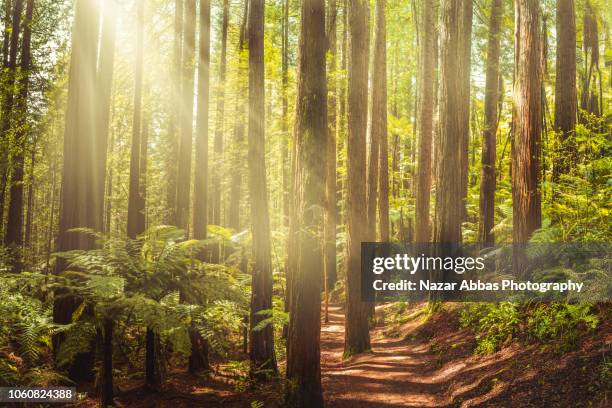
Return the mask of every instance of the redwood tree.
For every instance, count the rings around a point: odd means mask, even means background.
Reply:
[[[191,178],[192,166],[191,167],[193,140],[192,142],[193,130],[194,79],[196,4],[196,0],[185,0],[184,17],[184,37],[182,59],[181,98],[180,122],[178,164],[176,199],[176,210],[175,225],[187,231],[189,222],[189,205]]]
[[[421,101],[419,105],[418,124],[419,142],[418,173],[416,193],[415,242],[420,243],[430,242],[430,196],[432,173],[431,165],[432,153],[433,121],[434,95],[434,62],[435,58],[434,51],[435,10],[433,2],[429,1],[423,4],[423,13],[421,19],[421,28],[422,37],[420,41],[421,70],[419,95],[421,95]]]
[[[436,234],[436,242],[445,243],[461,243],[461,224],[463,217],[463,174],[464,176],[462,157],[464,153],[463,117],[462,98],[463,88],[462,79],[459,74],[465,69],[460,64],[465,60],[462,56],[463,50],[461,46],[463,2],[468,0],[443,0],[441,4],[442,21],[441,30],[439,110],[440,133],[439,140],[440,164],[437,189],[436,210],[439,222]]]
[[[291,385],[287,389],[287,405],[298,408],[323,407],[320,365],[320,334],[321,272],[323,268],[323,248],[320,243],[323,234],[326,187],[325,179],[327,170],[320,158],[320,152],[325,152],[332,138],[328,137],[327,116],[326,50],[325,43],[325,0],[305,0],[300,3],[302,20],[299,45],[298,81],[295,134],[295,167],[293,195],[294,199],[295,235],[296,244],[292,255],[297,259],[290,261],[294,266],[292,281],[287,362],[287,379]]]
[[[251,204],[253,256],[251,312],[250,320],[251,328],[250,333],[249,352],[251,364],[251,375],[263,379],[260,370],[277,370],[274,348],[273,326],[269,324],[259,330],[253,330],[265,317],[259,312],[272,309],[272,291],[273,283],[271,259],[271,245],[268,201],[266,181],[265,149],[264,58],[264,0],[250,0],[248,26],[249,64],[249,97],[248,142],[249,188]]]
[[[326,152],[326,193],[324,243],[324,283],[325,305],[325,320],[328,321],[328,312],[329,292],[336,282],[336,242],[337,208],[336,164],[337,104],[336,88],[337,76],[337,43],[336,34],[337,28],[336,23],[338,10],[336,0],[329,1],[327,21],[327,34],[329,61],[328,67],[331,77],[329,82],[328,105],[328,133],[329,139]]]
[[[103,199],[95,185],[96,177],[104,177],[104,174],[96,175],[99,157],[96,150],[95,94],[98,39],[98,8],[95,0],[77,0],[72,37],[72,47],[64,139],[64,145],[60,215],[57,245],[59,251],[66,251],[74,249],[91,249],[95,243],[89,235],[71,231],[73,228],[85,227],[98,231],[103,229]],[[77,355],[68,368],[69,377],[76,381],[85,381],[93,379],[94,351],[88,351]],[[73,312],[81,305],[81,299],[73,296],[59,296],[55,298],[53,314],[54,322],[60,324],[72,323]],[[54,343],[56,351],[64,337],[60,334],[55,336]],[[66,263],[59,259],[56,266],[58,272],[62,272]]]
[[[133,239],[144,231],[145,227],[145,200],[141,193],[141,180],[142,172],[140,168],[141,157],[142,109],[144,51],[143,47],[144,37],[144,0],[139,0],[137,14],[137,35],[135,69],[134,79],[135,77],[134,105],[132,129],[128,204],[127,231],[127,235]]]
[[[479,240],[486,246],[492,246],[495,240],[493,231],[495,214],[496,165],[496,135],[498,127],[498,111],[500,71],[500,57],[501,27],[503,12],[503,0],[492,0],[491,11],[489,23],[489,33],[486,66],[486,77],[484,111],[485,116],[484,121],[482,152],[482,171],[480,189],[479,211],[480,215],[479,230]]]
[[[368,2],[364,0],[348,0],[349,49],[348,54],[348,126],[347,165],[347,263],[346,267],[347,281],[347,292],[344,354],[348,356],[370,350],[369,324],[368,326],[369,305],[361,299],[361,243],[367,241],[367,224],[363,221],[367,219],[366,204],[366,134],[368,87],[368,48],[369,44],[368,25]]]
[[[13,146],[12,169],[10,180],[10,196],[8,214],[8,222],[5,243],[13,252],[12,268],[14,272],[21,272],[23,265],[23,249],[24,237],[23,233],[24,207],[23,203],[24,193],[23,189],[24,175],[24,157],[26,150],[28,131],[27,117],[28,103],[28,94],[30,81],[32,20],[34,7],[34,0],[27,1],[25,18],[23,22],[23,33],[21,47],[20,77],[18,82],[17,105],[14,114],[16,126]]]
[[[229,4],[228,0],[223,0],[223,12],[221,26],[221,47],[219,65],[219,79],[216,85],[217,90],[216,95],[216,109],[214,143],[214,153],[211,183],[212,184],[211,199],[211,223],[217,225],[221,225],[221,175],[223,159],[223,137],[225,106],[225,84],[227,65],[227,42],[229,18]]]
[[[541,226],[540,159],[540,143],[542,127],[542,75],[540,29],[540,6],[538,0],[515,0],[515,68],[513,126],[514,133],[512,149],[512,188],[513,210],[513,243],[523,243],[528,241],[533,231]],[[518,273],[523,273],[526,261],[522,250],[514,252],[514,270]]]
[[[561,174],[567,174],[572,166],[576,159],[576,150],[574,133],[576,124],[577,113],[576,64],[576,20],[573,0],[557,0],[557,27],[556,75],[555,86],[554,122],[554,128],[558,138],[559,148],[556,153],[553,165],[553,181],[558,181]]]

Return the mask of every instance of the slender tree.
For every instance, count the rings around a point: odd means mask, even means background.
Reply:
[[[416,208],[415,239],[416,243],[425,243],[431,240],[430,217],[430,196],[432,173],[431,165],[432,155],[434,88],[434,59],[435,61],[434,50],[435,11],[433,2],[424,2],[421,20],[421,27],[420,53],[422,61],[422,70],[419,83],[420,87],[419,93],[423,99],[419,105],[418,122],[419,143],[418,172],[416,195]]]
[[[5,64],[6,78],[3,84],[4,89],[1,108],[0,127],[0,134],[7,135],[11,126],[11,120],[15,95],[15,91],[18,49],[19,45],[19,35],[21,31],[21,19],[23,8],[23,0],[15,0],[12,10],[11,28],[7,32],[5,39],[10,35],[8,51],[8,59],[5,53]],[[0,232],[4,230],[4,213],[9,171],[10,147],[7,138],[3,138],[2,143],[2,155],[0,158],[0,216]]]
[[[206,239],[208,219],[207,208],[208,186],[208,132],[209,110],[210,74],[210,29],[211,21],[210,0],[201,0],[200,4],[199,25],[200,23],[199,38],[198,91],[198,98],[196,124],[195,165],[193,213],[193,235],[195,239]],[[194,326],[190,330],[192,349],[189,361],[189,372],[194,372],[205,369],[209,369],[208,350],[208,342],[199,333]]]
[[[377,224],[376,220],[382,186],[380,181],[381,161],[382,155],[388,153],[382,151],[382,139],[387,137],[387,89],[386,82],[387,78],[385,5],[385,1],[376,1],[375,15],[374,54],[372,61],[372,93],[370,111],[370,147],[368,161],[368,197],[367,201],[368,221],[368,239],[373,241],[377,239],[376,230]]]
[[[535,0],[515,0],[515,67],[513,125],[514,134],[512,149],[512,188],[513,210],[513,243],[526,243],[534,230],[541,226],[540,162],[540,142],[542,127],[542,77],[540,29],[540,17],[539,2]],[[523,251],[514,251],[513,267],[516,273],[520,274],[524,272],[526,260]]]
[[[324,240],[325,244],[324,257],[324,285],[325,307],[325,321],[328,321],[329,290],[336,283],[336,229],[337,219],[336,162],[336,145],[337,123],[336,117],[337,103],[336,87],[337,77],[337,43],[336,34],[337,4],[336,0],[331,0],[329,4],[327,22],[328,64],[328,70],[330,74],[328,100],[328,126],[329,140],[326,153],[326,203]]]
[[[112,141],[108,143],[111,108],[111,95],[114,70],[115,49],[116,37],[116,26],[117,14],[111,1],[107,0],[104,4],[100,52],[97,75],[97,85],[96,94],[98,98],[97,120],[96,129],[100,134],[98,151],[101,156],[99,174],[102,174],[107,171],[107,153],[110,144],[112,150]],[[108,213],[110,210],[110,200],[105,199],[107,205],[104,231],[108,233],[110,228],[110,217]],[[105,189],[104,180],[98,180],[100,192],[103,196]],[[111,196],[112,184],[107,184],[107,188],[106,195]],[[108,182],[112,181],[109,173]]]
[[[177,226],[187,231],[189,222],[189,204],[192,168],[193,122],[194,87],[194,76],[196,5],[196,0],[185,0],[184,17],[184,23],[182,61],[182,76],[180,122],[180,140],[179,144],[176,203],[176,214],[175,221]]]
[[[491,11],[489,23],[489,33],[486,66],[485,101],[485,120],[483,132],[482,157],[482,171],[480,188],[479,211],[480,215],[479,228],[479,240],[486,246],[492,246],[495,242],[493,230],[495,216],[496,162],[496,135],[498,127],[498,105],[499,97],[500,65],[501,25],[503,13],[503,0],[492,0]]]
[[[180,105],[181,95],[182,51],[183,49],[183,26],[184,0],[175,0],[174,32],[172,64],[171,91],[172,98],[171,99],[170,114],[168,130],[168,152],[167,177],[168,181],[167,188],[167,200],[168,222],[176,224],[177,188],[179,141],[177,133],[180,123],[181,103]]]
[[[240,78],[246,76],[246,58],[245,51],[248,13],[249,0],[244,0],[244,9],[242,21],[240,29],[238,47],[238,66],[240,73],[237,83],[238,88],[236,94],[236,113],[233,133],[234,157],[234,163],[237,167],[232,175],[230,193],[230,198],[228,220],[228,227],[238,230],[240,227],[240,203],[242,184],[242,166],[239,165],[244,161],[242,153],[244,143],[245,131],[245,124],[246,102],[244,96],[247,92],[246,86]]]
[[[2,50],[2,64],[5,69],[8,65],[9,59],[9,50],[11,31],[9,28],[11,25],[12,0],[5,0],[3,6],[4,4],[3,15],[3,22],[4,26]]]
[[[576,66],[576,20],[573,0],[557,0],[556,9],[557,44],[554,117],[554,128],[558,138],[559,148],[555,155],[555,161],[553,165],[553,181],[558,182],[560,174],[567,174],[576,160],[576,150],[574,133],[576,125],[577,111]]]
[[[380,99],[373,110],[373,122],[376,115],[377,124],[380,142],[380,148],[378,189],[379,193],[378,202],[379,237],[381,242],[385,242],[389,241],[389,189],[388,140],[387,117],[387,59],[386,40],[385,1],[377,1],[376,15],[377,17],[377,28],[375,44],[375,58],[381,66],[376,68],[379,72],[380,77],[373,82],[381,88],[380,95]]]
[[[137,35],[135,67],[134,75],[135,81],[134,104],[131,145],[129,186],[128,206],[127,233],[130,238],[135,239],[137,235],[141,234],[145,228],[145,203],[144,198],[141,193],[141,182],[142,172],[140,168],[141,156],[140,158],[142,132],[143,78],[144,56],[144,0],[139,0],[137,14]]]
[[[59,251],[94,248],[94,240],[88,235],[70,230],[84,226],[100,232],[104,226],[102,217],[104,200],[95,186],[97,177],[105,177],[97,174],[99,158],[96,151],[96,115],[95,98],[98,39],[98,13],[97,2],[93,0],[77,0],[72,37],[72,50],[68,88],[68,99],[65,117],[66,123],[64,137],[64,145],[60,215],[57,247]],[[94,355],[93,348],[89,351],[77,354],[68,368],[69,377],[77,382],[92,380],[94,375],[93,367]],[[82,300],[73,296],[56,296],[53,313],[54,323],[67,324],[72,322],[73,312],[81,305]],[[56,351],[63,340],[63,335],[59,334],[54,337],[54,344]],[[66,263],[59,258],[56,267],[57,272],[63,272]]]
[[[456,75],[458,79],[460,96],[458,103],[459,115],[459,131],[461,146],[460,165],[462,193],[461,197],[462,211],[462,221],[467,219],[467,201],[469,170],[469,149],[470,127],[470,109],[471,99],[470,95],[471,85],[471,56],[472,34],[473,6],[473,2],[468,0],[460,0],[459,18],[458,49],[458,71]]]
[[[208,195],[208,164],[209,159],[208,144],[209,105],[210,83],[210,0],[201,0],[200,7],[200,20],[198,76],[198,96],[196,126],[195,161],[194,195],[193,208],[193,236],[197,239],[206,239],[207,233],[208,215],[207,211]]]
[[[366,206],[366,133],[368,75],[368,47],[369,43],[368,26],[368,3],[364,0],[348,0],[348,27],[349,35],[348,66],[348,125],[347,170],[348,177],[347,190],[347,263],[346,269],[347,279],[347,298],[344,354],[348,356],[370,350],[370,342],[368,322],[369,305],[361,300],[361,242],[367,241],[367,226],[363,221],[367,219]]]
[[[283,0],[282,5],[282,45],[281,68],[281,74],[282,84],[281,88],[282,110],[281,131],[283,136],[282,143],[282,197],[283,219],[283,225],[288,225],[290,214],[290,183],[291,175],[289,174],[290,166],[289,153],[290,137],[289,132],[288,97],[289,75],[288,71],[289,55],[289,0]]]
[[[265,317],[259,312],[272,309],[272,274],[270,228],[266,180],[265,151],[265,124],[264,51],[264,0],[250,0],[248,26],[249,64],[249,107],[248,140],[249,190],[251,202],[253,257],[251,312],[250,322],[251,326],[249,348],[252,375],[258,378],[264,378],[260,370],[267,369],[275,372],[277,368],[274,350],[274,338],[271,324],[260,330],[253,330]]]
[[[461,40],[464,0],[443,0],[441,10],[442,14],[440,75],[439,108],[440,133],[439,138],[440,165],[437,189],[436,209],[439,219],[439,224],[436,233],[436,242],[445,243],[461,243],[461,224],[464,214],[463,173],[462,166],[457,172],[457,166],[453,163],[458,163],[463,166],[462,157],[466,154],[464,147],[463,109],[461,105],[464,101],[462,77],[458,79],[458,75],[466,69],[460,66],[466,60],[462,55],[464,51]]]
[[[214,154],[211,184],[212,182],[211,206],[210,210],[212,215],[211,220],[212,224],[221,225],[221,169],[223,160],[223,135],[225,108],[225,84],[227,65],[227,44],[229,17],[229,0],[223,0],[223,11],[221,27],[221,47],[219,65],[219,78],[215,88],[217,88],[216,97],[217,108],[215,120],[214,149]]]
[[[34,8],[34,0],[27,0],[25,19],[23,23],[23,33],[21,45],[20,77],[18,82],[17,105],[15,115],[15,132],[13,148],[12,169],[10,180],[10,196],[8,212],[8,222],[5,243],[13,252],[12,268],[14,272],[21,272],[23,265],[23,246],[24,222],[23,203],[24,193],[23,189],[24,183],[24,159],[27,147],[28,129],[28,95],[30,83],[32,19]]]
[[[287,389],[287,402],[289,406],[309,408],[323,407],[320,365],[320,335],[321,271],[323,267],[323,251],[320,241],[323,234],[326,187],[325,181],[327,169],[320,161],[319,152],[325,152],[332,138],[328,137],[327,110],[325,11],[325,0],[306,0],[301,3],[302,22],[300,32],[298,74],[298,93],[296,111],[295,140],[296,161],[293,190],[296,222],[295,266],[291,299],[287,364],[287,378],[291,385]]]

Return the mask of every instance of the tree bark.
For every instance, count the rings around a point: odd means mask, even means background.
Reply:
[[[192,138],[194,91],[195,28],[196,18],[196,0],[185,0],[184,21],[184,34],[182,65],[182,78],[180,124],[180,133],[176,205],[176,226],[188,232],[189,222],[189,201],[190,197],[192,149],[193,142]]]
[[[469,141],[470,135],[471,71],[471,55],[472,33],[473,7],[473,2],[468,0],[461,0],[459,19],[459,48],[458,53],[459,63],[457,75],[459,81],[460,93],[459,107],[460,113],[459,117],[460,121],[459,129],[461,140],[461,179],[462,193],[461,197],[462,213],[462,221],[467,220],[467,201],[469,170]]]
[[[104,5],[100,52],[100,60],[98,65],[97,80],[98,87],[96,90],[98,101],[96,130],[100,133],[98,151],[100,155],[99,170],[99,174],[105,174],[107,167],[107,156],[109,149],[109,145],[108,141],[109,131],[112,87],[114,68],[116,33],[116,22],[117,16],[111,1],[106,1]],[[106,194],[110,195],[112,191],[111,173],[106,187],[103,179],[98,180],[99,195],[105,196],[105,188],[108,187]],[[105,217],[104,232],[109,233],[110,225],[110,217]],[[105,199],[108,206],[106,212],[109,213],[110,205],[110,200]]]
[[[348,196],[347,205],[347,296],[344,352],[345,356],[361,353],[370,349],[370,342],[368,322],[369,305],[361,299],[361,242],[367,241],[367,227],[364,221],[367,217],[366,206],[366,138],[368,74],[369,47],[368,22],[368,3],[364,0],[348,0],[349,47],[348,64],[349,69],[348,88],[348,126],[347,171],[348,176],[347,191]]]
[[[326,174],[328,170],[320,158],[320,152],[326,152],[328,144],[332,141],[327,124],[328,115],[327,106],[325,4],[324,0],[304,0],[301,4],[302,23],[300,32],[297,99],[295,132],[296,158],[293,193],[295,206],[296,228],[295,266],[290,307],[289,335],[287,361],[287,379],[293,385],[287,388],[287,405],[298,408],[323,407],[320,364],[320,337],[321,271],[323,267],[323,248],[320,243],[324,230],[324,212],[326,197]]]
[[[245,51],[247,24],[249,0],[244,0],[244,12],[240,30],[238,47],[239,59],[238,58],[239,73],[237,82],[236,103],[236,111],[234,129],[234,163],[238,165],[232,175],[228,221],[228,226],[236,230],[240,230],[240,202],[242,183],[242,171],[243,167],[240,165],[244,160],[242,152],[243,148],[245,132],[245,121],[246,105],[244,95],[248,92],[241,79],[246,76],[245,61]]]
[[[324,287],[325,309],[325,321],[328,322],[328,314],[329,292],[334,286],[337,278],[336,269],[336,237],[337,215],[336,166],[336,146],[337,124],[336,112],[337,104],[337,60],[337,40],[336,36],[337,4],[336,0],[330,0],[327,21],[327,37],[329,61],[328,68],[330,75],[327,110],[329,139],[327,144],[326,159],[326,195],[324,240]]]
[[[423,13],[421,19],[422,27],[421,31],[422,37],[420,42],[421,48],[420,53],[422,60],[422,70],[420,78],[420,89],[421,101],[419,105],[418,124],[419,142],[418,173],[416,193],[415,238],[416,243],[427,243],[431,239],[430,216],[430,197],[432,174],[431,164],[432,154],[434,87],[434,74],[435,66],[434,45],[435,13],[433,2],[424,2],[423,7]]]
[[[248,31],[249,55],[249,107],[248,140],[249,188],[251,204],[253,256],[251,312],[250,350],[251,376],[260,379],[266,378],[261,374],[261,370],[277,371],[274,347],[273,326],[269,325],[260,330],[253,330],[265,317],[258,312],[272,309],[272,290],[273,284],[271,258],[270,226],[266,180],[265,149],[265,112],[264,63],[264,0],[251,0],[249,8]]]
[[[127,228],[127,236],[134,240],[138,235],[144,232],[145,226],[145,203],[144,198],[141,193],[141,185],[142,169],[140,169],[140,160],[142,129],[142,102],[144,55],[143,45],[144,39],[144,0],[139,0],[138,4],[137,19],[137,36],[135,70],[135,75],[134,110],[133,115],[131,149],[129,185]]]
[[[104,201],[96,187],[96,178],[105,176],[96,174],[100,167],[97,163],[99,159],[96,150],[97,145],[95,93],[98,40],[98,14],[96,1],[91,0],[77,0],[72,37],[72,47],[65,126],[61,198],[61,205],[57,246],[59,252],[77,249],[92,249],[95,241],[88,235],[69,231],[75,228],[84,227],[99,231],[104,227],[102,218]],[[93,350],[78,354],[68,368],[68,373],[71,379],[77,382],[88,381],[94,378],[93,366],[95,354]],[[53,315],[55,324],[71,324],[73,313],[83,300],[70,296],[60,296],[55,299]],[[65,261],[59,258],[55,267],[58,273],[64,271]],[[56,351],[64,336],[59,334],[54,339],[54,347]],[[89,306],[86,313],[90,313]]]
[[[227,50],[227,43],[229,16],[229,4],[228,0],[223,0],[223,12],[221,30],[221,48],[219,66],[219,79],[216,85],[217,88],[216,97],[217,108],[215,120],[214,153],[211,185],[212,183],[211,218],[212,225],[221,225],[221,176],[223,160],[223,136],[225,105],[225,84],[227,64],[226,60]]]
[[[8,59],[5,56],[6,64],[6,81],[3,85],[4,89],[2,103],[2,114],[0,118],[0,130],[2,135],[7,135],[11,126],[11,121],[13,114],[13,103],[15,96],[15,90],[19,36],[21,27],[21,16],[23,9],[23,0],[16,0],[13,5],[9,44]],[[2,155],[0,158],[0,214],[4,214],[7,184],[9,180],[9,172],[10,146],[8,138],[2,138]],[[0,233],[4,233],[4,217],[0,217]]]
[[[179,138],[177,130],[181,122],[180,118],[181,110],[181,91],[183,36],[183,26],[184,0],[175,0],[175,10],[173,52],[171,88],[171,95],[172,95],[168,128],[168,151],[167,174],[168,183],[167,190],[167,200],[168,223],[177,225],[177,189],[179,142]]]
[[[576,67],[576,25],[574,5],[574,0],[556,0],[557,18],[556,22],[557,32],[556,75],[555,85],[554,126],[559,146],[555,154],[553,166],[553,183],[559,182],[560,175],[569,173],[576,161],[575,131],[577,114]]]
[[[196,127],[195,166],[194,191],[193,214],[193,235],[195,239],[206,239],[207,235],[208,216],[207,212],[208,196],[208,164],[209,158],[208,143],[210,77],[210,26],[211,22],[210,11],[210,0],[201,0],[200,7],[199,61],[198,68],[198,97]]]
[[[23,261],[24,213],[23,196],[25,152],[27,147],[28,129],[27,117],[31,62],[31,48],[32,20],[34,8],[34,0],[27,0],[26,13],[23,23],[23,33],[21,47],[20,76],[18,86],[16,113],[13,114],[15,122],[15,131],[12,162],[12,170],[10,180],[10,195],[8,213],[8,221],[5,244],[12,253],[12,270],[17,273],[23,270]]]
[[[289,0],[283,0],[282,5],[282,43],[281,72],[282,86],[281,91],[282,117],[281,121],[282,143],[282,197],[283,225],[288,226],[290,214],[290,181],[291,183],[289,150],[290,140],[289,128],[288,105],[288,88],[289,84],[288,69],[289,45],[288,47],[289,35]],[[331,1],[335,4],[335,0]]]
[[[387,87],[387,55],[386,44],[387,38],[386,31],[385,8],[385,1],[377,1],[377,29],[376,40],[375,59],[380,65],[376,69],[380,71],[373,81],[375,85],[379,82],[381,88],[379,98],[373,111],[376,113],[377,121],[377,131],[379,134],[380,148],[378,188],[379,192],[378,204],[379,237],[381,242],[385,242],[389,241],[389,203],[388,146],[387,107],[388,94]]]
[[[484,104],[485,118],[481,159],[482,167],[480,188],[479,209],[480,218],[479,225],[479,240],[486,248],[494,245],[495,240],[493,231],[495,216],[496,164],[496,137],[498,126],[498,112],[500,69],[501,24],[503,15],[503,0],[493,0],[490,17],[486,69],[485,100]]]
[[[463,2],[468,0],[442,0],[441,55],[439,106],[440,124],[439,149],[441,162],[436,204],[439,221],[438,229],[436,233],[436,242],[449,244],[462,242],[461,225],[464,213],[464,185],[463,156],[467,157],[465,150],[465,138],[463,124],[463,109],[461,105],[464,101],[463,94],[464,90],[463,77],[458,77],[466,68],[460,66],[465,59],[463,55],[464,51],[461,40],[462,30],[462,24]],[[455,163],[459,163],[460,167],[458,172]]]
[[[515,0],[515,62],[516,70],[514,86],[514,108],[513,117],[514,135],[512,149],[512,188],[513,210],[513,242],[518,245],[527,242],[534,230],[541,226],[540,163],[540,142],[542,126],[542,78],[539,1],[534,0]],[[523,251],[514,250],[513,268],[519,276],[525,272],[526,259]]]
[[[210,31],[211,21],[210,0],[200,0],[199,60],[198,69],[198,99],[196,125],[195,168],[194,185],[193,222],[193,235],[195,239],[206,239],[207,235],[208,216],[207,212],[208,186],[208,132],[209,110],[210,72]],[[208,343],[199,333],[195,327],[190,327],[190,335],[192,342],[192,349],[189,361],[189,371],[193,373],[202,370],[206,370],[210,368],[208,356]]]

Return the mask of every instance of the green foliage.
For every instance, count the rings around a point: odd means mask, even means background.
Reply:
[[[16,275],[1,272],[0,277],[0,385],[44,385],[65,382],[66,379],[52,370],[50,357],[52,336],[66,330],[67,327],[54,324],[52,320],[50,303],[39,297],[38,291],[46,286],[46,277],[40,274],[26,272]]]
[[[586,332],[594,330],[599,324],[599,318],[592,310],[591,305],[583,303],[575,304],[553,302],[549,303],[535,303],[521,304],[510,302],[498,303],[475,303],[469,304],[460,312],[459,321],[461,327],[470,329],[476,334],[477,344],[475,353],[489,354],[497,351],[514,339],[523,338],[528,341],[535,341],[546,344],[551,343],[557,344],[562,352],[577,347],[579,335]]]
[[[467,308],[463,309],[460,315],[460,325],[463,327],[471,327],[476,334],[477,342],[476,353],[489,354],[498,350],[504,345],[510,342],[516,334],[520,320],[518,304],[510,302],[500,302],[502,303],[479,304],[470,304]]]
[[[527,331],[530,336],[535,339],[542,342],[559,341],[563,351],[576,347],[578,335],[583,332],[592,330],[596,328],[599,322],[598,317],[592,313],[590,304],[574,304],[552,303],[550,304],[538,304],[529,314],[527,320]]]

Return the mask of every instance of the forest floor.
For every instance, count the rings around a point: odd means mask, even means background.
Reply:
[[[610,386],[610,367],[612,344],[612,320],[604,319],[596,332],[584,335],[577,350],[561,352],[553,347],[526,344],[514,341],[492,355],[474,355],[476,340],[473,334],[459,325],[458,313],[459,305],[447,304],[439,311],[428,317],[424,304],[414,304],[401,314],[402,319],[394,319],[390,305],[379,306],[376,313],[379,324],[371,331],[372,351],[343,360],[344,330],[344,310],[338,306],[330,306],[329,323],[322,323],[321,342],[322,380],[326,408],[472,407],[607,407],[612,397]],[[245,376],[226,364],[214,364],[214,372],[200,377],[187,374],[183,369],[168,371],[163,389],[155,392],[143,389],[141,379],[120,383],[116,401],[118,407],[150,408],[187,407],[276,408],[282,405],[282,381],[276,379],[263,386],[249,387]],[[95,400],[89,399],[76,406],[89,408],[97,406]]]
[[[330,307],[329,322],[322,327],[322,379],[327,408],[465,407],[609,407],[612,390],[604,388],[601,369],[609,366],[612,347],[612,326],[610,321],[604,321],[597,331],[585,338],[578,350],[562,353],[551,348],[514,342],[496,353],[484,356],[473,353],[476,341],[474,335],[459,325],[457,309],[460,305],[446,304],[442,310],[424,319],[424,305],[413,305],[405,314],[413,317],[402,323],[378,326],[371,331],[372,351],[343,360],[344,312],[340,307]],[[384,320],[385,306],[378,306],[377,321]]]

